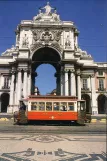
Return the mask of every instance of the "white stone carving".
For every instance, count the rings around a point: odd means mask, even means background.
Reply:
[[[61,36],[62,30],[52,30],[52,32],[54,35],[54,39],[55,41],[59,41],[61,38]]]
[[[33,21],[38,20],[40,20],[42,18],[43,14],[39,8],[39,14],[33,18]]]
[[[38,40],[40,39],[40,33],[43,31],[39,30],[32,30],[33,36],[33,44]]]
[[[49,2],[46,3],[48,4],[44,7],[39,9],[39,14],[36,14],[38,15],[34,17],[33,20],[34,22],[39,21],[52,21],[50,22],[56,21],[60,21],[60,17],[57,13],[56,8],[52,8],[49,4]],[[42,12],[42,10],[44,10],[45,8],[45,12]],[[50,12],[53,10],[54,10],[54,12]]]
[[[71,43],[69,35],[67,35],[65,43],[65,48],[71,48]]]
[[[47,5],[42,8],[39,9],[45,9],[45,15],[50,15],[51,14],[51,10],[56,8],[52,8],[49,4],[49,2],[47,2]]]
[[[46,42],[44,43],[48,43],[53,40],[52,37],[52,33],[48,31],[46,31],[42,33],[41,40],[44,41]]]
[[[11,48],[6,50],[6,51],[1,54],[3,56],[12,56],[12,53],[18,49],[16,48],[13,44]]]
[[[54,13],[52,13],[52,18],[56,21],[60,21],[60,17],[61,16],[57,15],[57,10],[54,10]]]
[[[27,38],[26,33],[24,39],[23,37],[22,47],[28,47],[29,41],[28,40],[28,36]]]

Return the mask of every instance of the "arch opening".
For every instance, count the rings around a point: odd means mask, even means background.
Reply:
[[[83,94],[82,96],[82,100],[83,98],[86,102],[86,113],[92,113],[91,108],[91,103],[90,96],[87,94]]]
[[[56,93],[60,94],[60,80],[58,74],[58,73],[60,73],[61,66],[60,64],[60,60],[61,60],[60,56],[58,52],[52,48],[46,47],[38,49],[33,55],[32,58],[32,92],[30,93],[35,94],[35,92],[34,90],[36,85],[36,92],[40,94],[47,94],[52,92],[52,90],[56,89],[57,92]],[[39,88],[39,93],[38,91]],[[57,74],[55,74],[56,72]]]
[[[4,93],[2,94],[1,95],[1,111],[0,112],[3,112],[1,113],[5,112],[4,113],[7,112],[7,108],[9,104],[9,94],[8,93]]]
[[[105,95],[101,94],[100,96],[99,94],[97,101],[98,99],[98,114],[106,114],[107,112],[107,97]]]

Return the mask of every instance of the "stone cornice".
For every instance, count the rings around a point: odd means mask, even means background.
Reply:
[[[27,27],[30,28],[38,28],[36,27],[44,28],[44,27],[48,28],[46,27],[51,28],[61,28],[62,27],[65,31],[65,29],[69,30],[67,29],[76,29],[75,24],[74,26],[73,22],[69,21],[56,21],[58,22],[54,21],[56,22],[46,21],[38,21],[34,23],[33,21],[28,21],[31,23],[21,23],[19,26],[19,28]]]
[[[67,64],[65,63],[70,64],[74,63],[74,65],[77,61],[77,59],[73,58],[75,59],[62,59],[62,64]]]
[[[17,57],[16,62],[31,62],[31,59],[29,58],[18,58]]]

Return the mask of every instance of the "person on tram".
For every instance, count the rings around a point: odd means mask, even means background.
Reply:
[[[20,106],[19,110],[23,110],[26,111],[26,107],[23,101],[20,101]]]

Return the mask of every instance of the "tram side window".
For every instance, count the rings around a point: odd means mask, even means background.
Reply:
[[[53,105],[53,110],[55,111],[59,111],[59,106],[60,108],[59,103],[60,102],[54,102]]]
[[[37,102],[32,102],[31,105],[31,110],[37,110]]]
[[[45,111],[45,102],[38,102],[38,105],[39,109],[37,110],[41,111]]]
[[[52,102],[46,102],[46,111],[52,111]]]
[[[60,111],[67,111],[67,102],[61,102],[60,107]]]
[[[74,111],[74,103],[72,102],[68,102],[68,111]]]

